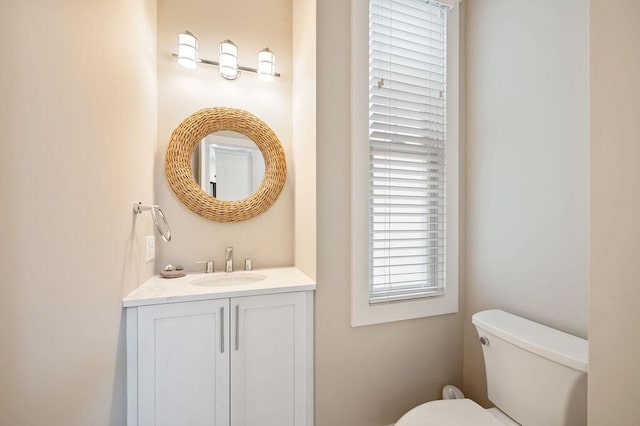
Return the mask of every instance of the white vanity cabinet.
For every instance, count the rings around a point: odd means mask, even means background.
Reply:
[[[137,308],[137,424],[141,426],[200,425],[229,425],[229,405],[230,351],[228,346],[229,338],[229,299],[145,306]]]
[[[312,345],[313,291],[293,291],[288,292],[142,305],[127,308],[127,354],[128,426],[309,426],[313,425],[312,380]]]

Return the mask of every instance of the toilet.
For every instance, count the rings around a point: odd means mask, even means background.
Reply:
[[[502,426],[506,425],[541,426],[585,426],[587,422],[587,395],[588,341],[500,310],[488,310],[473,314],[472,321],[478,332],[479,340],[482,345],[486,370],[488,398],[497,407],[486,410],[470,399],[451,399],[428,402],[408,411],[394,426]]]

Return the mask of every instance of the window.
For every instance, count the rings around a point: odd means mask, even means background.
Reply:
[[[353,2],[352,69],[352,270],[352,326],[457,312],[458,136],[458,36],[458,10],[445,3],[426,0],[358,0]]]

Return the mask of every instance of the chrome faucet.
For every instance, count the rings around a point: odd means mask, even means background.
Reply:
[[[228,272],[233,272],[233,247],[227,247],[225,250],[225,272],[230,273]]]

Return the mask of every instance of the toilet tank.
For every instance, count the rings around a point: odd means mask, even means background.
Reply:
[[[472,318],[482,344],[486,370],[488,397],[498,408],[520,424],[528,426],[585,426],[587,422],[587,395],[588,341],[500,310],[489,310],[474,314]]]

